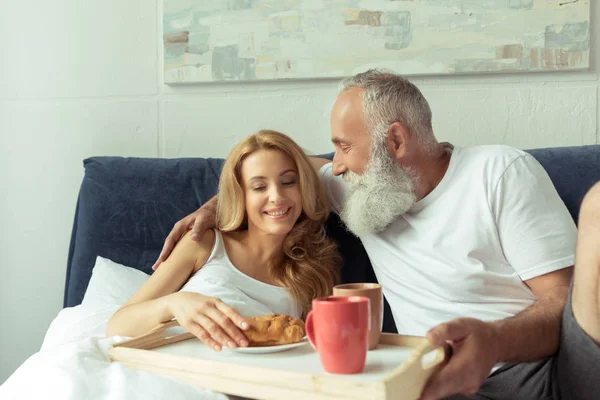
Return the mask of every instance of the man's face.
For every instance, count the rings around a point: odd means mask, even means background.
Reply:
[[[341,93],[338,97],[332,109],[330,121],[331,133],[331,137],[335,150],[335,155],[333,161],[333,173],[337,176],[342,174],[347,171],[351,171],[357,174],[362,174],[368,162],[370,153],[370,137],[363,118],[363,111],[361,95],[363,90],[354,88]]]
[[[416,203],[416,194],[415,190],[416,178],[414,171],[400,166],[397,161],[390,156],[383,143],[371,145],[374,150],[367,166],[361,175],[348,171],[344,173],[343,178],[351,185],[340,215],[349,230],[358,236],[370,233],[375,233],[384,229],[398,217],[408,211]]]
[[[373,142],[362,117],[362,100],[359,109],[343,109],[353,100],[351,96],[355,95],[360,101],[360,92],[349,93],[352,89],[341,94],[334,106],[331,119],[332,137],[336,150],[333,165],[334,175],[341,175],[351,186],[340,216],[350,231],[358,236],[381,231],[398,217],[408,211],[416,201],[415,185],[416,181],[416,174],[408,168],[404,168],[390,154],[384,142]],[[346,98],[341,97],[346,94]]]

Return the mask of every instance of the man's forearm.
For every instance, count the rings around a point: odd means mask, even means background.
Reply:
[[[569,287],[561,286],[549,290],[544,296],[537,299],[533,305],[513,317],[491,323],[496,329],[498,336],[498,352],[501,356],[500,362],[523,362],[535,360],[549,356],[556,352],[559,342],[562,313],[566,303]]]

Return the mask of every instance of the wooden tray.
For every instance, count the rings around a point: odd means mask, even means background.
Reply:
[[[225,348],[219,353],[212,350],[178,326],[175,320],[155,328],[146,334],[114,345],[109,351],[111,361],[120,362],[129,367],[171,376],[193,384],[200,388],[257,399],[336,399],[415,400],[419,398],[427,379],[445,363],[447,353],[443,347],[434,348],[425,338],[382,333],[379,348],[368,352],[364,373],[349,375],[336,375],[323,372],[318,355],[308,343],[280,353],[256,354],[239,353]]]

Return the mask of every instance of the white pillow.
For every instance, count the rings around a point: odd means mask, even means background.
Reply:
[[[92,271],[92,275],[82,301],[82,305],[96,307],[96,306],[117,305],[119,306],[123,304],[145,283],[149,276],[142,271],[126,266],[117,263],[105,258],[98,256],[94,267]]]

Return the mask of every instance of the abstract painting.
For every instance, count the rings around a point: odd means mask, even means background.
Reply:
[[[590,0],[311,0],[164,0],[163,20],[164,72],[165,83],[176,83],[320,78],[349,76],[373,67],[386,68],[405,75],[421,75],[572,70],[589,68],[590,48]]]

